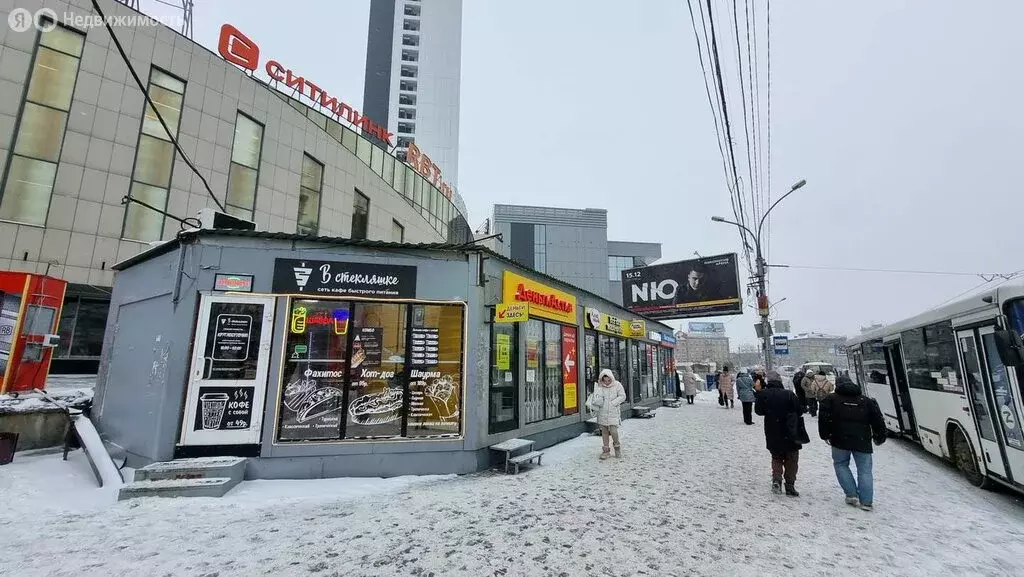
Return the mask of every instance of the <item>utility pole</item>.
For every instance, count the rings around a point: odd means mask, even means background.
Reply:
[[[806,180],[802,179],[794,184],[790,190],[773,203],[760,219],[756,234],[741,223],[730,221],[718,216],[711,217],[712,222],[720,222],[734,225],[750,236],[755,245],[756,255],[756,270],[755,277],[757,282],[758,292],[757,297],[758,309],[761,319],[761,327],[762,345],[766,371],[772,369],[772,353],[769,320],[769,302],[766,287],[766,271],[767,267],[762,252],[761,234],[763,225],[770,212],[783,200],[798,189],[806,185]]]

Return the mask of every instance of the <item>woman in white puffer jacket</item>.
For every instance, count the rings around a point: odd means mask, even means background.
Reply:
[[[609,438],[611,438],[615,451],[615,457],[622,457],[618,428],[621,421],[620,405],[627,400],[622,384],[615,379],[611,370],[605,369],[600,373],[598,382],[586,403],[588,410],[596,413],[596,420],[601,430],[602,435],[603,447],[600,458],[604,460],[610,457]]]

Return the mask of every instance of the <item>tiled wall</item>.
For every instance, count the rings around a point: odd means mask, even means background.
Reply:
[[[260,230],[295,233],[302,157],[305,151],[324,164],[320,232],[325,235],[349,237],[355,187],[371,199],[368,232],[369,239],[391,241],[393,219],[403,224],[406,242],[438,242],[444,240],[410,204],[348,150],[269,87],[251,79],[213,53],[166,27],[114,28],[137,73],[146,83],[152,63],[187,82],[178,143],[204,176],[217,197],[223,201],[226,190],[236,114],[240,110],[265,125],[254,220]],[[125,209],[120,200],[128,192],[143,110],[143,97],[103,27],[88,30],[45,229],[0,221],[0,270],[45,271],[50,260],[50,274],[75,282],[110,287],[113,277],[110,266],[147,248],[144,243],[119,239]],[[15,0],[0,0],[0,89],[0,172],[5,168],[37,38],[37,31],[15,32],[5,25]],[[202,184],[179,156],[175,163],[166,212],[184,217],[194,217],[200,208],[215,206]],[[92,14],[90,0],[17,0],[17,6],[34,10],[46,6],[58,13]],[[107,15],[133,14],[129,9],[110,0],[100,0]],[[179,229],[179,223],[167,218],[163,238],[171,238]]]

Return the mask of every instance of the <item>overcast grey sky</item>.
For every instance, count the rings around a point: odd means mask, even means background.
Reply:
[[[1022,206],[1018,168],[1024,148],[1024,113],[1021,106],[1024,3],[1008,0],[965,3],[949,0],[835,2],[785,0],[772,3],[772,177],[775,197],[803,177],[809,182],[774,211],[770,259],[777,264],[1007,273],[1023,268],[1016,225]],[[741,250],[734,228],[709,222],[712,215],[730,216],[729,198],[685,0],[606,1],[464,0],[459,190],[467,202],[473,227],[484,221],[494,202],[607,208],[611,239],[662,242],[664,261]],[[355,105],[362,101],[369,0],[195,0],[195,40],[214,49],[220,24],[232,22],[258,42],[263,51]],[[852,334],[870,321],[891,322],[929,308],[981,282],[979,278],[781,269],[771,273],[770,300],[788,299],[777,307],[778,317],[792,320],[794,330]],[[752,310],[742,317],[725,317],[733,342],[754,342]],[[167,13],[155,0],[142,0],[143,11]],[[739,99],[739,87],[728,85],[728,98]],[[732,2],[714,1],[724,11]]]

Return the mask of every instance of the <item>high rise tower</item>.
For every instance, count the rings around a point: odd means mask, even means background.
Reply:
[[[399,158],[403,158],[408,145],[412,142],[441,169],[443,179],[453,186],[457,185],[461,51],[462,0],[371,0],[363,108],[366,115],[372,118],[387,119],[388,130],[394,134]]]

